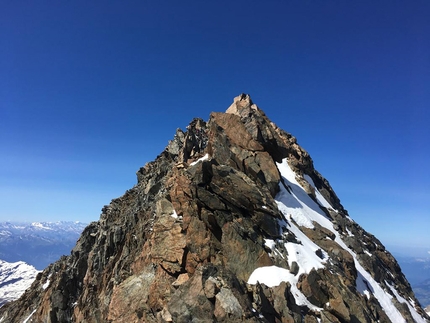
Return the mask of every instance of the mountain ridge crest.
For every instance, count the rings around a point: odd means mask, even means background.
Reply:
[[[162,153],[137,171],[137,184],[123,195],[104,207],[99,221],[91,223],[84,231],[70,255],[48,266],[19,300],[7,304],[0,309],[0,323],[26,319],[31,322],[222,322],[425,322],[429,318],[420,306],[395,259],[373,235],[369,234],[350,218],[327,180],[315,170],[311,157],[297,142],[295,137],[276,126],[252,101],[248,94],[240,94],[225,113],[212,112],[208,121],[193,119],[185,131],[179,129]]]

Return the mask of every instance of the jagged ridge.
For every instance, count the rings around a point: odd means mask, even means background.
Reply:
[[[309,154],[297,144],[296,139],[272,123],[247,95],[239,95],[226,113],[212,113],[208,122],[198,119],[192,121],[185,132],[177,130],[175,137],[158,157],[137,172],[138,184],[103,209],[100,220],[88,225],[69,257],[64,257],[44,270],[29,290],[17,301],[0,308],[0,322],[14,322],[28,318],[28,322],[187,322],[194,321],[221,322],[387,322],[399,319],[424,322],[428,318],[421,308],[397,263],[378,240],[352,221],[327,181],[315,170]],[[278,275],[277,281],[267,281],[267,273]]]

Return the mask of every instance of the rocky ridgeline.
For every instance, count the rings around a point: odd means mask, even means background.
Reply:
[[[82,234],[70,256],[64,257],[44,270],[21,298],[0,308],[0,322],[173,322],[390,322],[401,318],[404,322],[425,321],[429,318],[421,308],[397,263],[378,240],[351,220],[327,181],[315,170],[309,154],[298,145],[295,138],[277,127],[247,96],[242,93],[225,113],[211,113],[208,123],[198,118],[192,121],[185,132],[177,130],[174,138],[160,155],[137,172],[138,184],[103,208],[100,220],[89,225]],[[308,201],[302,208],[282,204],[282,197],[293,202]],[[271,272],[285,276],[271,284]],[[259,269],[266,273],[254,281]],[[285,174],[289,171],[295,174],[291,180]],[[305,221],[310,215],[319,220]],[[313,252],[300,257],[305,250]]]

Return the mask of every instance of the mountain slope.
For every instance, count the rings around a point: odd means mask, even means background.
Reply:
[[[0,260],[0,307],[6,303],[18,299],[22,295],[27,288],[29,288],[39,272],[34,267],[22,262],[10,263]]]
[[[174,138],[158,157],[137,172],[138,184],[104,208],[100,220],[89,225],[82,234],[71,254],[46,268],[29,290],[17,301],[7,304],[0,309],[0,322],[22,321],[37,322],[335,322],[425,322],[428,317],[420,306],[396,261],[380,242],[351,219],[327,181],[314,168],[309,154],[297,144],[296,139],[272,123],[247,95],[239,95],[226,113],[212,113],[208,122],[198,119],[192,121],[185,132],[178,130]]]

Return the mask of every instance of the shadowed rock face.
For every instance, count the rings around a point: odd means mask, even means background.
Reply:
[[[297,144],[296,139],[273,124],[246,94],[236,98],[226,113],[212,113],[208,121],[194,119],[184,132],[179,129],[160,156],[137,171],[138,183],[123,195],[104,207],[99,221],[91,223],[82,234],[71,254],[46,268],[21,298],[0,308],[0,322],[61,322],[347,322],[390,322],[389,318],[372,287],[367,295],[355,287],[362,274],[357,268],[358,262],[392,298],[394,305],[407,322],[413,322],[412,315],[427,319],[397,263],[379,241],[351,220],[327,181],[314,168],[309,154]],[[315,202],[321,195],[331,206],[320,206],[320,212],[332,223],[329,229],[314,221],[312,227],[301,225],[281,212],[276,199],[282,188],[293,194],[294,188],[282,177],[277,164],[286,159],[300,187]],[[303,246],[305,239],[319,247],[314,253],[322,260],[323,266],[302,272],[300,260],[290,262],[286,245]],[[251,275],[258,267],[275,266],[286,269],[296,280],[279,282],[273,286],[257,283],[247,284]],[[399,302],[390,286],[404,299],[415,301],[415,307]],[[293,226],[304,234],[301,239],[292,231]],[[300,292],[304,299],[297,298]]]

